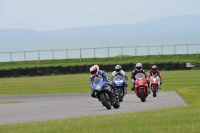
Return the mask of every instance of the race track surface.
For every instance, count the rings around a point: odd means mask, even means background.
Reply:
[[[107,110],[96,98],[92,98],[89,93],[85,94],[63,94],[41,95],[26,95],[4,96],[0,96],[0,102],[18,102],[20,103],[0,104],[0,125],[4,124],[17,123],[35,121],[49,120],[62,118],[81,117],[79,116],[93,115],[112,114],[126,112],[134,112],[138,111],[158,109],[171,107],[178,106],[183,106],[187,105],[185,101],[175,92],[159,92],[157,97],[153,97],[151,93],[147,98],[146,102],[142,102],[134,93],[129,93],[124,97],[124,101],[120,103],[120,108],[116,109],[112,108],[111,110]]]

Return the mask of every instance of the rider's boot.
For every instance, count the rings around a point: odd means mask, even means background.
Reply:
[[[114,91],[117,98],[118,98],[119,95],[118,90],[115,89]]]
[[[120,96],[119,95],[118,91],[114,86],[112,87],[116,96]]]
[[[148,93],[151,94],[151,90],[149,85],[148,88]]]
[[[135,89],[134,85],[132,88],[131,86],[131,90],[134,91]]]
[[[124,87],[124,95],[128,94],[127,93],[126,87]]]
[[[114,93],[117,97],[119,95],[117,90],[116,89],[113,84],[110,84],[110,86],[114,92]]]
[[[95,91],[92,91],[91,93],[91,97],[96,98]]]
[[[135,91],[135,84],[133,82],[131,89],[133,91]]]

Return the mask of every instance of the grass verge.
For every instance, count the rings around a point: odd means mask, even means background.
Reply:
[[[199,85],[200,87],[199,76],[200,70],[183,70],[181,71],[162,71],[163,79],[162,91],[172,91],[174,90],[178,92],[188,104],[188,106],[176,107],[165,109],[146,111],[127,113],[115,114],[111,115],[93,116],[89,116],[77,118],[61,119],[48,121],[44,121],[24,123],[13,124],[3,125],[0,126],[0,132],[5,133],[61,133],[65,132],[76,133],[94,133],[92,132],[100,133],[104,132],[115,133],[144,133],[148,132],[153,133],[196,133],[200,132],[200,99],[199,101],[200,94]],[[47,88],[53,93],[73,93],[77,92],[81,90],[80,92],[89,92],[89,74],[76,74],[78,75],[73,75],[41,77],[35,77],[32,79],[28,77],[19,79],[20,81],[15,82],[16,89],[21,88],[22,80],[26,80],[33,86],[25,87],[20,91],[15,93],[23,94],[34,93],[46,93],[48,90],[40,90],[41,88]],[[6,82],[8,82],[13,79],[11,78],[0,79],[0,84],[5,83],[1,86],[5,87],[7,86]],[[54,87],[50,85],[46,87],[47,83],[51,82],[51,77],[58,82]],[[4,94],[9,94],[9,91],[14,90],[14,87],[8,87],[7,92],[1,90],[0,88],[0,93],[5,92]],[[72,82],[68,82],[67,80],[60,80],[62,79],[67,79]],[[39,85],[45,84],[40,88],[38,88]],[[130,76],[130,71],[126,74]],[[33,91],[32,89],[36,89],[38,91]],[[130,91],[130,81],[129,84],[129,89]],[[44,82],[38,82],[42,80]],[[69,86],[64,86],[67,84]],[[31,91],[27,91],[30,89]]]
[[[25,101],[11,101],[7,102],[0,102],[0,104],[12,104],[24,102]]]

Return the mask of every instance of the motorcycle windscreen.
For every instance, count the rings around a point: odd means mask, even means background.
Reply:
[[[120,75],[118,75],[113,78],[113,82],[115,86],[123,86],[124,82],[124,80],[122,76]]]
[[[155,78],[159,77],[157,76],[159,75],[154,74],[150,77]]]
[[[146,76],[142,73],[137,73],[135,76],[135,78],[141,79],[145,77]]]
[[[116,75],[113,79],[113,81],[119,80],[123,80],[123,77],[120,75]]]
[[[98,77],[95,77],[93,81],[92,88],[94,90],[100,90],[102,87],[103,85],[104,87],[105,83],[102,78]]]

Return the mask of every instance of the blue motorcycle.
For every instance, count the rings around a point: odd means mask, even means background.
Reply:
[[[127,93],[125,89],[123,88],[127,87],[126,81],[128,78],[127,76],[126,79],[121,75],[116,75],[114,78],[113,76],[112,83],[117,91],[118,91],[119,95],[119,102],[122,102],[125,95]]]
[[[112,90],[112,86],[111,88],[108,83],[103,80],[103,79],[99,77],[95,77],[92,86],[93,84],[92,88],[94,92],[95,90],[95,95],[103,105],[104,106],[108,109],[111,109],[112,105],[115,109],[117,109],[121,106],[120,105],[119,101],[118,96],[116,96],[113,89]]]

